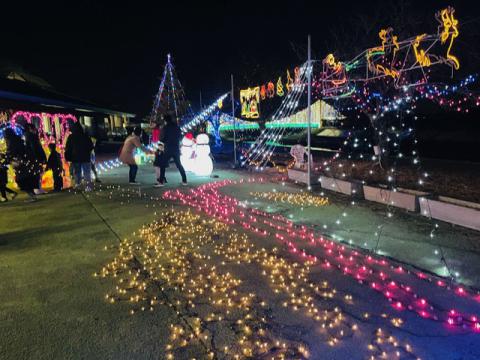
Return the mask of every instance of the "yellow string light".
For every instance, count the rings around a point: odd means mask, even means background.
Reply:
[[[240,90],[241,113],[241,115],[247,118],[258,118],[259,116],[260,89],[261,88],[257,86],[257,87]]]
[[[436,14],[437,21],[441,24],[439,28],[441,44],[445,44],[450,37],[450,40],[446,55],[448,60],[450,60],[453,64],[455,69],[458,70],[460,66],[458,58],[450,53],[453,44],[455,40],[459,35],[458,24],[458,20],[454,16],[455,11],[453,7],[449,7],[442,10]]]
[[[284,92],[283,85],[282,81],[281,76],[280,76],[277,81],[276,88],[277,86],[277,96],[281,96],[280,97],[284,96]]]
[[[292,204],[298,206],[305,207],[309,206],[318,207],[329,205],[329,201],[328,198],[317,196],[308,193],[300,192],[302,193],[297,193],[281,192],[274,191],[270,192],[251,192],[250,195],[258,199],[262,199],[277,202]]]
[[[203,348],[207,359],[228,357],[234,359],[257,358],[286,359],[307,359],[310,355],[308,348],[302,343],[284,340],[273,334],[268,325],[271,310],[267,301],[254,292],[244,290],[243,280],[233,275],[232,269],[237,266],[244,270],[246,266],[257,266],[275,296],[283,298],[283,306],[294,312],[298,312],[312,319],[319,326],[320,336],[330,346],[337,346],[341,340],[352,336],[359,328],[355,321],[338,307],[331,307],[332,299],[353,305],[353,297],[348,294],[340,296],[326,281],[315,283],[309,279],[313,263],[308,261],[299,263],[281,255],[279,249],[258,248],[246,235],[229,226],[214,219],[202,217],[188,211],[171,211],[161,213],[159,219],[143,227],[130,239],[123,240],[120,244],[117,256],[94,276],[101,279],[108,277],[116,280],[115,288],[104,297],[108,303],[128,302],[131,306],[130,314],[152,311],[158,306],[170,306],[180,318],[169,326],[170,335],[165,354],[168,359],[180,358],[187,352]],[[399,341],[384,331],[376,331],[369,347],[373,358],[390,357],[396,354],[412,356],[410,345],[401,345]],[[219,323],[230,332],[223,340],[213,336]],[[392,324],[401,324],[401,319],[392,319]]]
[[[423,49],[418,50],[421,41],[426,37],[426,34],[421,34],[423,35],[418,35],[413,43],[413,48],[416,59],[420,66],[427,67],[431,66],[431,62],[430,58]]]
[[[386,29],[382,29],[379,33],[379,37],[382,42],[380,46],[369,49],[366,56],[369,69],[377,73],[382,73],[393,78],[398,78],[400,75],[398,71],[393,68],[393,64],[395,57],[396,53],[399,49],[398,37],[393,34],[393,28],[388,28]],[[380,52],[385,57],[386,50],[392,48],[393,46],[392,65],[388,68],[380,64],[373,65],[371,59],[374,53]]]

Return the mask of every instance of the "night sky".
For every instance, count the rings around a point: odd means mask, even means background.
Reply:
[[[75,1],[62,6],[46,5],[40,1],[33,5],[23,4],[1,10],[1,40],[0,60],[20,65],[28,71],[49,81],[57,90],[105,105],[110,105],[145,116],[149,111],[159,83],[167,53],[171,53],[180,79],[194,108],[198,107],[200,90],[205,104],[230,89],[230,73],[234,74],[237,86],[253,85],[276,78],[288,68],[292,68],[305,60],[307,33],[311,33],[314,55],[319,58],[341,47],[335,32],[344,38],[355,29],[354,22],[359,13],[367,19],[374,13],[382,13],[380,22],[390,20],[388,1],[328,2],[291,1],[286,5],[264,2],[236,1],[229,5],[226,1],[212,2],[158,1],[155,6],[139,1],[129,1],[127,5],[110,5],[96,1]],[[458,18],[468,22],[470,28],[479,28],[480,11],[476,8],[473,1],[423,1],[403,1],[412,15],[407,22],[419,33],[429,31],[436,26],[433,13],[447,4],[455,5]],[[364,47],[375,46],[368,40],[377,36],[375,31],[368,35],[356,34],[355,44]],[[470,66],[478,63],[478,48],[470,56]],[[349,55],[350,43],[338,51]],[[470,46],[479,48],[478,43]]]

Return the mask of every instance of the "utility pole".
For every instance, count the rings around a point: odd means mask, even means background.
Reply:
[[[307,176],[308,176],[307,181],[308,190],[311,190],[311,157],[312,159],[311,152],[311,89],[312,77],[311,46],[311,37],[312,36],[308,35],[308,54],[307,67],[308,87],[307,98],[308,96],[307,121],[308,125],[307,134],[307,148],[308,160],[307,165],[308,163]]]
[[[233,127],[233,131],[234,139],[233,143],[234,155],[234,167],[238,166],[237,165],[237,160],[236,141],[236,124],[235,111],[234,92],[234,85],[233,74],[231,74],[231,97],[232,107]]]

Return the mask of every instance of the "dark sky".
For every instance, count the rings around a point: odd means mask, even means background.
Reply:
[[[354,30],[353,22],[358,14],[368,17],[387,1],[291,1],[284,5],[279,2],[251,1],[211,2],[161,1],[151,2],[129,0],[127,6],[97,1],[71,1],[58,5],[49,5],[39,1],[32,5],[25,2],[8,8],[2,5],[0,11],[0,59],[12,62],[47,80],[58,89],[66,93],[120,108],[144,116],[150,111],[153,97],[157,90],[167,53],[171,53],[179,76],[189,98],[196,107],[201,90],[205,104],[213,101],[215,97],[229,90],[231,72],[239,86],[252,85],[275,78],[287,68],[292,68],[302,62],[305,51],[307,34],[311,33],[314,53],[323,56],[335,46],[332,32],[341,31],[343,36]],[[405,2],[416,19],[423,19],[431,25],[435,25],[434,12],[446,4],[453,4],[457,9],[457,17],[469,19],[479,27],[477,20],[480,14],[473,1],[422,0]],[[365,42],[364,47],[376,45]],[[422,23],[417,26],[422,32]]]

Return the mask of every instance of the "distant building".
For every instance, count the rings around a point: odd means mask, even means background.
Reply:
[[[18,67],[9,65],[0,66],[0,124],[9,121],[14,114],[20,112],[38,113],[45,124],[47,118],[54,114],[75,116],[91,134],[101,139],[112,139],[124,137],[127,133],[126,126],[136,114],[125,112],[108,106],[103,106],[58,92],[45,80],[29,73]]]

